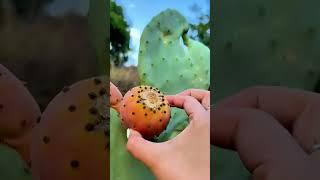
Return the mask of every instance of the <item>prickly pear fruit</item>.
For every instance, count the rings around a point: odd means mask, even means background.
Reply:
[[[24,161],[19,153],[13,149],[5,145],[1,144],[0,145],[0,179],[3,180],[32,180],[31,172],[26,162]]]
[[[168,9],[155,16],[145,28],[140,39],[140,45],[138,61],[138,65],[139,77],[142,84],[158,87],[162,92],[170,94],[175,94],[187,89],[191,88],[208,89],[210,82],[210,49],[203,44],[189,38],[187,34],[189,28],[189,24],[183,15],[181,15],[177,10]]]
[[[117,87],[111,82],[110,83],[110,103],[111,107],[119,111],[119,105],[123,97],[121,93]]]
[[[168,102],[160,91],[159,89],[149,86],[137,86],[128,91],[121,102],[120,109],[121,119],[124,126],[138,131],[147,139],[151,139],[155,136],[159,135],[163,130],[165,130],[169,121],[171,112]]]
[[[80,180],[97,179],[106,180],[109,175],[109,125],[107,116],[109,108],[107,107],[108,103],[108,95],[107,91],[108,86],[106,77],[100,77],[98,78],[93,78],[81,81],[69,87],[64,88],[62,92],[55,97],[50,103],[44,112],[41,120],[34,130],[32,145],[32,170],[35,180]]]
[[[21,155],[26,162],[30,162],[30,153],[31,133],[32,129],[41,115],[40,109],[38,105],[33,97],[20,80],[17,79],[10,71],[0,64],[0,138],[2,142],[17,150]]]

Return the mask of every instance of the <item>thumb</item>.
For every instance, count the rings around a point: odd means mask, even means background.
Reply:
[[[141,161],[148,166],[151,167],[157,162],[156,158],[160,156],[156,155],[160,153],[160,151],[159,144],[148,141],[144,139],[140,133],[132,129],[128,129],[127,131],[128,135],[127,150],[137,159]]]

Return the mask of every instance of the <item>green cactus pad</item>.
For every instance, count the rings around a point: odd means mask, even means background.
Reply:
[[[29,168],[23,160],[19,154],[19,153],[12,149],[7,146],[0,144],[0,179],[3,180],[32,180],[31,172]]]
[[[110,129],[112,133],[110,133],[110,140],[111,144],[110,149],[110,180],[140,180],[144,179],[151,180],[156,179],[151,172],[144,164],[137,160],[127,151],[126,146],[127,140],[126,133],[126,129],[123,128],[120,121],[118,112],[112,108],[110,108]]]
[[[177,135],[182,131],[184,130],[184,129],[188,124],[188,117],[185,111],[181,109],[177,108],[171,108],[171,118],[169,123],[165,131],[162,132],[156,140],[158,142],[163,142],[169,140],[173,138]]]
[[[145,28],[140,39],[140,44],[138,68],[141,84],[144,84],[157,87],[163,92],[167,94],[174,94],[190,88],[208,89],[210,80],[210,52],[209,48],[199,42],[192,40],[187,35],[189,25],[187,21],[180,13],[175,10],[168,9],[155,16]]]

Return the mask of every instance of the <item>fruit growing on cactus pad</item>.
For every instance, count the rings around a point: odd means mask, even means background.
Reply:
[[[136,130],[141,133],[143,137],[147,139],[151,139],[155,136],[159,135],[163,130],[165,130],[169,121],[171,112],[169,104],[159,89],[149,86],[137,86],[128,91],[121,102],[120,107],[121,120],[124,126],[132,129]]]
[[[108,103],[108,98],[107,90],[108,86],[106,77],[97,77],[81,81],[69,87],[64,88],[50,103],[44,112],[41,120],[34,130],[32,145],[32,167],[33,175],[35,180],[80,180],[97,179],[106,180],[109,175],[109,121],[107,116],[109,108],[107,107]]]
[[[121,93],[117,87],[111,82],[110,83],[110,103],[111,107],[112,107],[117,110],[118,110],[119,107],[118,107],[123,97]]]

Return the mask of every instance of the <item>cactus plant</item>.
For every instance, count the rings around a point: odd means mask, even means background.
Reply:
[[[157,136],[164,130],[165,130],[169,121],[171,112],[169,103],[165,98],[163,94],[156,88],[149,86],[139,86],[133,88],[127,92],[121,102],[120,109],[121,120],[124,126],[139,131],[144,138],[151,140],[156,136]]]
[[[175,94],[190,88],[208,89],[210,80],[210,50],[204,45],[194,40],[190,39],[187,35],[189,25],[186,19],[176,10],[168,9],[155,16],[145,28],[140,39],[140,43],[138,69],[139,77],[141,86],[146,85],[155,87],[165,94]],[[125,135],[125,129],[120,126],[120,119],[115,110],[111,110],[111,114],[110,118],[112,135],[111,136],[111,159],[112,167],[111,174],[112,179],[120,179],[118,180],[154,178],[146,167],[131,156],[126,150],[125,145],[127,141]],[[188,124],[188,117],[184,110],[177,108],[171,108],[171,117],[166,129],[155,139],[158,142],[166,141],[174,137],[182,131]]]
[[[34,130],[32,148],[32,170],[35,180],[45,179],[48,180],[66,180],[75,179],[79,180],[96,179],[101,179],[105,180],[109,175],[109,127],[107,117],[107,84],[106,77],[97,77],[81,81],[69,87],[65,87],[50,103],[44,112],[41,120]]]
[[[151,180],[155,179],[155,178],[149,169],[141,162],[136,159],[127,151],[126,147],[127,139],[126,135],[126,131],[121,124],[120,120],[120,116],[118,112],[114,109],[110,107],[110,131],[112,132],[110,135],[110,159],[111,165],[110,180],[139,180],[146,179]]]
[[[177,10],[168,9],[155,16],[145,28],[143,32],[140,40],[139,57],[138,68],[141,84],[144,84],[157,87],[166,94],[173,94],[178,93],[186,89],[191,88],[208,89],[210,80],[210,49],[201,43],[191,39],[187,35],[189,24],[185,18]]]
[[[30,162],[30,152],[29,150],[31,142],[31,133],[32,129],[41,115],[40,109],[38,105],[30,93],[26,88],[21,81],[16,78],[10,71],[0,64],[0,118],[0,138],[2,142],[8,145],[18,151],[26,162]]]
[[[7,180],[32,180],[31,172],[29,168],[27,163],[24,161],[19,153],[13,149],[5,145],[1,144],[0,145],[0,179]]]

